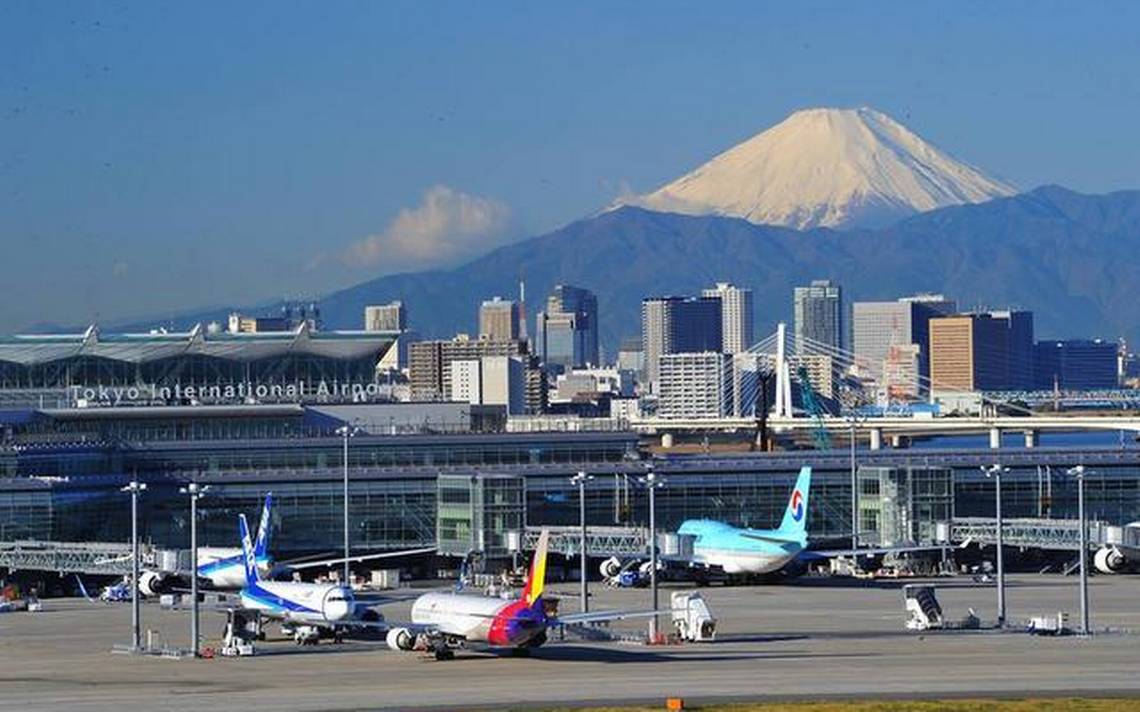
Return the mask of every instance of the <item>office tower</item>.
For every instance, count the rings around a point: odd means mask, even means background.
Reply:
[[[713,297],[702,297],[698,298],[673,296],[644,299],[642,303],[642,338],[645,363],[646,379],[651,382],[657,380],[660,356],[671,353],[721,352],[723,346],[722,331],[721,299]]]
[[[622,340],[618,351],[617,366],[620,371],[634,372],[639,379],[643,379],[645,366],[644,347],[640,338],[635,337]]]
[[[569,285],[557,285],[547,300],[544,310],[537,313],[535,335],[536,351],[546,366],[564,370],[598,364],[598,321],[597,298],[591,291]]]
[[[828,280],[815,280],[808,286],[794,288],[794,332],[797,352],[802,352],[805,346],[804,339],[810,340],[837,349],[843,348],[843,312],[841,287]]]
[[[480,339],[495,341],[514,341],[519,339],[519,322],[517,305],[514,301],[501,299],[498,295],[491,300],[482,302],[479,312],[479,335]]]
[[[397,331],[402,332],[407,329],[407,316],[406,309],[402,301],[395,301],[382,305],[366,306],[364,313],[364,330],[369,331]]]
[[[753,332],[754,326],[753,303],[753,293],[751,289],[742,289],[727,283],[717,283],[715,288],[703,290],[702,296],[708,298],[717,298],[721,300],[722,323],[722,351],[726,353],[737,353],[745,351],[754,344]]]
[[[952,314],[956,311],[955,301],[945,299],[942,295],[922,294],[889,302],[854,302],[852,310],[852,347],[860,373],[888,388],[898,388],[912,395],[926,392],[926,383],[929,378],[929,320],[936,316]]]
[[[1055,386],[1062,390],[1100,390],[1118,388],[1118,345],[1114,342],[1098,340],[1075,340],[1041,341],[1036,343],[1035,375],[1037,389],[1050,390]]]
[[[983,313],[936,317],[930,320],[930,362],[932,390],[977,391],[1007,390],[1009,378],[1009,322]]]
[[[473,340],[465,335],[459,335],[450,340],[420,341],[409,346],[409,376],[412,401],[453,401],[451,371],[452,364],[457,361],[477,360],[487,356],[510,356],[527,357],[526,342],[518,341],[483,339]]]
[[[733,355],[708,351],[698,353],[682,353],[662,354],[659,360],[660,376],[659,387],[658,416],[664,418],[711,418],[729,415],[734,408],[733,389]]]
[[[1034,365],[1035,357],[1033,315],[1031,311],[1011,310],[988,311],[990,317],[1005,322],[1008,332],[1008,373],[1006,383],[1006,390],[1030,390],[1034,388]]]
[[[526,411],[525,393],[526,389],[525,367],[524,358],[504,356],[485,356],[477,359],[464,359],[451,362],[450,377],[451,400],[477,404],[506,406],[508,415],[520,415]]]

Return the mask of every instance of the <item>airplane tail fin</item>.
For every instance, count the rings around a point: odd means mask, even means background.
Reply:
[[[549,539],[549,531],[544,529],[540,535],[528,577],[523,590],[522,595],[528,604],[533,606],[540,598],[544,589],[547,555]]]
[[[806,542],[806,530],[811,474],[811,466],[803,466],[799,473],[778,531],[779,536]]]
[[[241,542],[246,582],[247,586],[252,586],[258,582],[260,577],[258,572],[256,560],[254,556],[247,519],[244,514],[239,514],[239,530]]]
[[[266,494],[261,514],[261,518],[253,550],[254,558],[258,561],[265,561],[268,557],[268,549],[270,536],[271,522],[272,492]]]

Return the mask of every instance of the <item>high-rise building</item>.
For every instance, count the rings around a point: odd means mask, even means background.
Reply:
[[[843,348],[843,308],[841,287],[828,280],[813,280],[809,286],[794,288],[794,331],[797,352],[803,352],[805,345],[805,339],[820,343],[836,349]]]
[[[1035,375],[1037,389],[1043,389],[1082,390],[1114,389],[1118,387],[1118,345],[1114,342],[1098,340],[1066,340],[1037,342],[1035,349],[1036,353]]]
[[[518,357],[498,356],[485,356],[478,359],[465,359],[452,362],[450,373],[451,400],[484,405],[505,405],[509,415],[518,415],[526,412],[525,393],[526,385],[524,360]]]
[[[409,376],[412,401],[453,401],[451,373],[451,366],[455,361],[478,360],[488,356],[513,356],[524,357],[528,356],[525,342],[485,339],[473,340],[463,334],[449,340],[422,341],[411,344],[409,350]]]
[[[1035,358],[1033,315],[1031,311],[1013,310],[988,311],[990,317],[1005,322],[1008,333],[1008,374],[1006,382],[1006,390],[1030,390],[1034,388],[1035,380],[1034,376]]]
[[[930,320],[930,362],[932,390],[991,391],[1008,389],[1009,373],[1009,325],[1007,320],[993,317],[987,313],[935,317]]]
[[[646,298],[642,303],[642,337],[647,381],[657,381],[660,356],[672,353],[721,352],[723,347],[721,305],[721,299],[714,297],[672,297]]]
[[[703,290],[702,296],[708,298],[717,298],[721,300],[723,352],[732,354],[745,351],[754,344],[754,336],[753,293],[751,289],[743,289],[727,283],[717,283],[715,288]]]
[[[504,300],[497,296],[491,300],[482,302],[479,312],[479,338],[494,341],[515,341],[519,339],[519,315],[516,303],[510,300]]]
[[[544,310],[536,315],[535,343],[538,354],[545,365],[563,370],[599,364],[597,298],[591,291],[569,285],[557,285],[547,300]]]
[[[733,356],[717,352],[707,351],[698,353],[674,353],[661,355],[659,365],[660,370],[658,416],[664,418],[711,418],[729,415],[734,408],[733,389]]]
[[[939,295],[922,294],[889,302],[854,302],[852,310],[852,344],[857,366],[862,374],[888,389],[898,389],[911,395],[927,392],[926,383],[929,378],[929,320],[936,316],[952,314],[956,311],[956,303]]]
[[[388,304],[380,305],[366,306],[364,313],[364,330],[369,331],[397,331],[402,332],[407,329],[407,316],[406,309],[402,301],[394,301]]]

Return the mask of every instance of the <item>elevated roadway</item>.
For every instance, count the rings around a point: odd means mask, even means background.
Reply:
[[[1027,447],[1036,446],[1039,432],[1110,431],[1126,431],[1140,433],[1140,416],[1118,415],[1034,415],[1030,416],[978,416],[942,417],[889,416],[854,419],[827,417],[816,419],[808,417],[769,417],[766,421],[767,428],[774,432],[809,431],[822,428],[833,434],[849,433],[853,429],[869,438],[872,449],[880,449],[885,437],[946,435],[988,433],[991,447],[1000,448],[1002,432],[1020,432],[1025,434]],[[744,431],[757,429],[761,421],[754,417],[700,418],[666,418],[650,417],[630,420],[631,427],[639,433],[650,435],[689,431]]]

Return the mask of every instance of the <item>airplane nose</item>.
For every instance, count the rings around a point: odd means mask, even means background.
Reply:
[[[349,600],[343,594],[337,595],[335,589],[329,591],[326,595],[322,607],[322,611],[325,619],[331,622],[340,621],[349,617],[352,611],[352,606]]]

